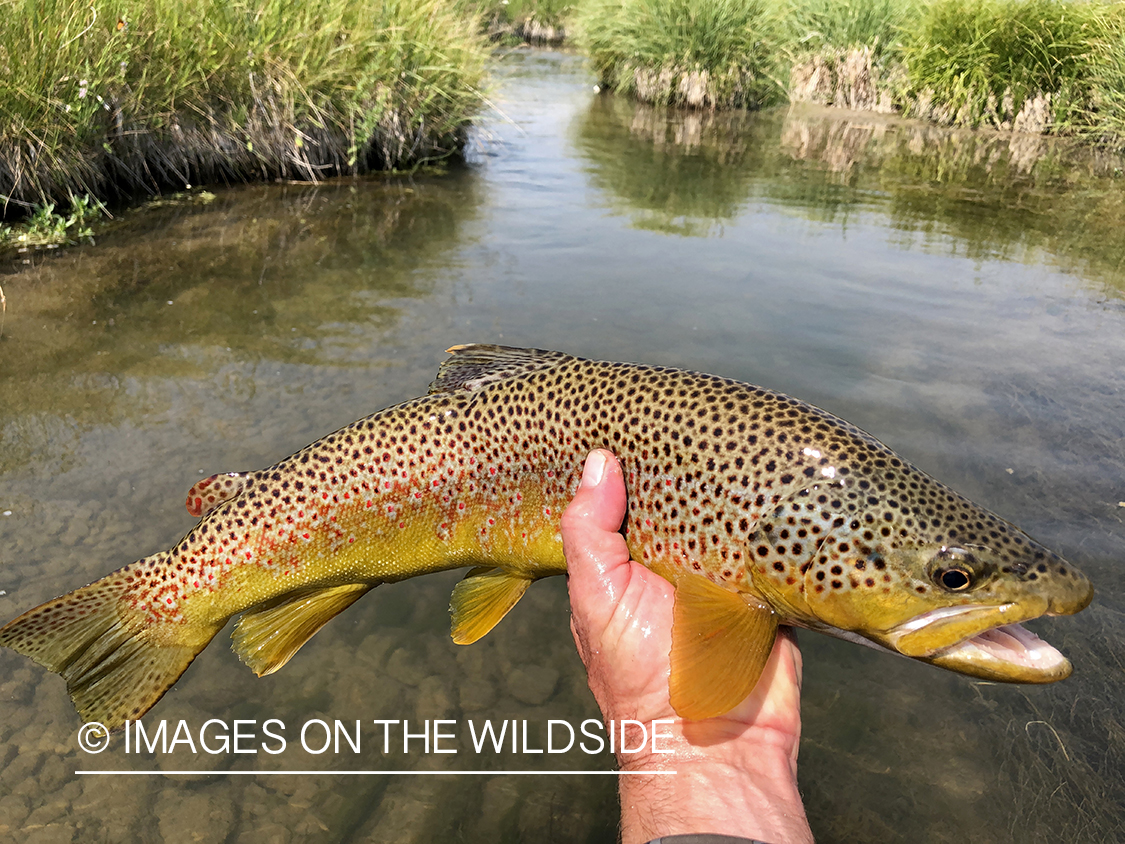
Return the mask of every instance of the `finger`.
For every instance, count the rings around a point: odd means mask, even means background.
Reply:
[[[602,579],[629,561],[628,547],[618,530],[624,517],[626,506],[626,492],[621,469],[611,452],[600,449],[591,452],[586,461],[579,489],[562,516],[561,529],[565,556],[572,581],[577,578],[580,583]]]

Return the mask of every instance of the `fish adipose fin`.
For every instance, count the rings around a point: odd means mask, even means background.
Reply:
[[[778,618],[771,608],[748,597],[725,589],[703,577],[690,575],[680,579],[676,586],[674,599],[669,688],[671,705],[679,716],[693,720],[700,720],[721,715],[731,710],[752,692],[769,657],[778,628]]]
[[[222,504],[240,495],[250,483],[249,473],[220,473],[198,481],[188,492],[186,503],[187,510],[193,517],[200,518],[207,515]]]
[[[333,618],[345,610],[375,586],[361,583],[311,590],[304,590],[244,613],[232,633],[234,653],[260,677],[271,674],[283,667],[311,637]]]
[[[121,605],[126,585],[118,573],[34,608],[0,629],[0,644],[23,654],[66,679],[68,691],[84,722],[98,721],[111,730],[121,729],[127,720],[139,718],[160,700],[223,625],[146,624]]]
[[[473,391],[488,383],[499,381],[548,368],[576,358],[559,352],[481,344],[451,346],[446,352],[454,356],[442,362],[435,379],[429,386],[429,394],[462,391]]]
[[[499,568],[480,567],[470,570],[464,579],[457,584],[451,596],[451,632],[454,643],[463,645],[472,644],[488,633],[517,603],[531,583],[528,578],[518,576]]]

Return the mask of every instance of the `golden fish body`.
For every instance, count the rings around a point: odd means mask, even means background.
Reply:
[[[566,572],[558,520],[577,486],[584,456],[594,448],[609,448],[621,459],[630,492],[624,532],[633,557],[676,584],[670,688],[675,709],[689,719],[722,714],[753,690],[779,623],[805,626],[974,675],[1018,682],[1049,682],[1069,675],[1069,662],[1016,623],[1045,614],[1073,614],[1088,605],[1093,591],[1086,577],[1015,528],[907,464],[873,437],[822,410],[776,392],[708,375],[666,368],[586,360],[554,352],[490,346],[455,346],[427,395],[376,413],[324,438],[266,470],[213,476],[191,488],[187,508],[201,520],[177,545],[30,611],[0,629],[0,642],[61,673],[82,717],[117,727],[152,707],[231,616],[244,613],[234,633],[234,650],[260,675],[279,669],[321,626],[376,585],[450,568],[473,567],[452,595],[453,639],[466,644],[489,632],[536,578]],[[716,640],[745,646],[721,649]]]

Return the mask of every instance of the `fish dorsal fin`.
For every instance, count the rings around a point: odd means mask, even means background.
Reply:
[[[554,366],[573,357],[559,352],[481,344],[454,345],[445,351],[453,356],[442,363],[435,379],[429,386],[428,393],[454,392],[460,390],[473,391],[488,383],[506,379]]]
[[[451,635],[455,643],[464,645],[471,644],[484,636],[514,607],[528,587],[531,581],[499,568],[479,567],[469,571],[464,579],[457,584],[452,594],[450,603],[451,621]]]
[[[370,584],[359,583],[311,590],[304,590],[287,596],[281,601],[248,611],[241,618],[232,634],[234,651],[259,677],[273,673],[285,665],[308,640],[335,616],[342,612],[374,587]]]
[[[702,576],[687,575],[676,584],[674,600],[669,688],[671,706],[683,719],[700,720],[721,715],[731,710],[752,692],[769,657],[778,627],[778,617],[769,606],[752,597],[727,590]]]
[[[249,484],[249,473],[219,473],[199,481],[189,490],[186,503],[188,512],[194,517],[200,518],[207,515],[219,506],[241,494]]]

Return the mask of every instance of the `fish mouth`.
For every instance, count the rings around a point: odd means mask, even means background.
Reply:
[[[1072,671],[1071,663],[1056,649],[1019,623],[1044,615],[1040,607],[1019,607],[1015,603],[989,607],[969,606],[940,608],[916,617],[896,627],[888,638],[896,651],[944,668],[988,680],[1025,683],[1049,683],[1066,678]]]
[[[1031,683],[1049,683],[1064,679],[1072,673],[1071,662],[1055,648],[1017,622],[990,629],[924,659],[935,665],[984,679],[1006,682]]]

